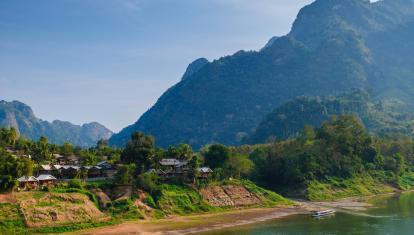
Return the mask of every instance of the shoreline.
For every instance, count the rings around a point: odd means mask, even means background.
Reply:
[[[293,200],[297,206],[283,206],[271,208],[259,208],[237,209],[221,212],[209,213],[184,216],[178,216],[164,219],[152,220],[127,221],[119,224],[71,232],[64,234],[81,235],[112,235],[135,234],[146,235],[153,234],[157,235],[170,234],[195,234],[235,227],[254,224],[295,215],[303,215],[315,210],[320,210],[330,208],[345,212],[361,212],[372,206],[367,199],[379,196],[384,196],[413,191],[412,190],[376,195],[356,197],[344,198],[333,201],[318,202],[314,202],[302,200]]]
[[[307,214],[310,210],[303,206],[293,206],[291,207],[258,208],[234,210],[225,212],[202,214],[185,216],[181,216],[165,219],[142,221],[129,221],[114,225],[72,232],[66,234],[81,235],[108,235],[139,234],[143,235],[152,234],[160,235],[165,234],[194,234],[217,230],[234,227],[253,224],[294,215]]]

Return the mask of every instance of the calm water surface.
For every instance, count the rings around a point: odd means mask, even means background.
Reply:
[[[262,223],[223,230],[206,233],[203,235],[237,235],[254,234],[263,235],[278,234],[282,235],[289,234],[313,234],[334,235],[338,234],[342,235],[355,234],[368,234],[379,235],[392,234],[401,235],[410,234],[414,235],[414,192],[398,195],[375,198],[369,201],[375,207],[362,212],[358,212],[354,214],[350,213],[338,213],[334,216],[322,219],[315,219],[305,215],[286,217],[288,218],[278,219]]]

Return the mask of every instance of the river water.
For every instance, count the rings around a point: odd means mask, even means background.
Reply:
[[[383,196],[374,198],[367,201],[374,206],[366,211],[354,213],[349,212],[338,212],[333,216],[321,219],[316,219],[306,215],[300,215],[277,219],[261,223],[222,230],[205,233],[205,235],[248,235],[252,234],[265,235],[294,235],[300,234],[323,235],[346,235],[351,234],[386,235],[390,234],[401,235],[414,235],[414,192],[410,192],[399,195]]]

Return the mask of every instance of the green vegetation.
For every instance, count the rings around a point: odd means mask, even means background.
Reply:
[[[277,108],[265,117],[258,126],[253,134],[247,138],[246,142],[251,144],[260,143],[271,142],[277,139],[281,140],[298,137],[306,125],[316,127],[320,127],[322,123],[329,120],[331,116],[354,115],[360,119],[364,125],[370,132],[380,136],[392,136],[399,135],[414,136],[414,115],[406,110],[410,109],[403,102],[393,99],[378,101],[374,102],[369,93],[362,90],[357,90],[337,96],[321,97],[300,97],[288,102]]]
[[[375,179],[370,176],[364,176],[363,175],[347,179],[333,178],[328,178],[322,182],[315,180],[309,182],[307,189],[307,196],[309,200],[316,201],[332,201],[336,199],[351,197],[362,196],[369,196],[381,194],[390,193],[396,190],[390,186],[383,183]]]
[[[242,180],[241,183],[249,192],[253,193],[257,196],[262,200],[263,205],[268,206],[274,206],[283,204],[284,205],[293,205],[293,202],[290,201],[278,194],[272,191],[268,190],[265,189],[258,186],[252,182],[247,180]]]
[[[414,187],[414,174],[413,172],[409,172],[404,174],[400,177],[399,178],[398,185],[401,189],[408,190],[412,190]]]
[[[124,199],[120,200],[114,201],[109,209],[109,211],[115,219],[124,219],[129,220],[138,219],[142,219],[144,218],[142,214],[138,208],[136,207],[130,199]]]
[[[98,222],[93,222],[77,223],[60,226],[48,227],[38,228],[27,230],[26,229],[25,233],[43,234],[60,233],[70,232],[79,230],[92,228],[113,225],[118,223],[121,221],[114,220],[110,220],[112,221]]]
[[[4,204],[0,204],[0,234],[24,234],[26,226],[25,227],[23,216],[22,216],[18,206],[13,204],[6,203]]]
[[[243,205],[247,207],[289,205],[293,203],[276,193],[258,186],[263,186],[288,195],[303,191],[302,196],[310,200],[332,200],[345,197],[364,196],[393,192],[395,188],[410,189],[414,186],[413,164],[414,160],[414,141],[408,138],[394,137],[372,137],[359,120],[352,116],[334,116],[317,128],[306,126],[297,138],[260,145],[250,146],[232,147],[216,144],[206,146],[199,152],[194,152],[189,145],[171,146],[167,149],[156,148],[154,139],[141,133],[134,134],[124,149],[115,151],[101,141],[95,148],[85,149],[77,149],[66,143],[61,146],[50,145],[44,137],[37,142],[23,141],[14,137],[13,130],[3,130],[2,148],[26,144],[26,151],[36,153],[34,160],[29,161],[14,157],[3,150],[0,169],[3,176],[10,176],[9,189],[14,185],[14,179],[20,175],[29,174],[38,161],[45,161],[56,149],[67,155],[77,151],[85,155],[84,161],[90,163],[103,151],[116,156],[112,161],[117,164],[118,171],[113,180],[89,183],[77,179],[49,188],[44,192],[32,192],[29,197],[36,201],[16,208],[34,213],[53,208],[60,204],[59,208],[72,207],[82,207],[86,195],[92,211],[99,209],[102,217],[107,216],[107,220],[87,220],[76,225],[61,223],[51,229],[48,221],[34,220],[29,222],[35,224],[44,223],[44,227],[36,232],[67,231],[123,221],[147,218],[161,218],[167,215],[183,215],[221,211],[230,209],[231,205]],[[173,158],[188,162],[187,166],[188,170],[177,176],[165,178],[155,172],[164,169],[159,160],[165,158]],[[217,190],[234,203],[211,204],[205,197],[211,197],[213,189]],[[212,177],[201,178],[197,169],[201,166],[210,166],[214,172]],[[17,229],[25,229],[25,225],[18,225],[18,219],[14,219],[6,225],[2,225],[2,230],[16,225]],[[237,199],[237,192],[244,193],[248,199]],[[111,195],[112,199],[102,199],[101,194]],[[79,216],[88,217],[80,212]],[[120,190],[126,192],[118,194]],[[100,204],[100,200],[107,201]]]
[[[194,189],[187,186],[173,185],[167,185],[165,184],[161,186],[160,194],[154,198],[155,202],[157,206],[156,208],[160,209],[163,213],[170,214],[187,215],[191,213],[198,213],[216,211],[221,210],[210,206],[204,202],[200,194]]]
[[[343,116],[338,118],[334,117],[319,128],[315,129],[307,127],[297,139],[276,142],[267,146],[259,146],[250,155],[251,160],[256,164],[251,176],[255,182],[289,194],[298,191],[308,192],[304,196],[313,200],[321,200],[352,196],[383,193],[389,191],[389,185],[405,187],[409,179],[405,174],[411,172],[411,168],[414,158],[413,150],[414,142],[406,138],[376,138],[371,136],[357,119],[351,116]],[[358,181],[361,177],[365,181]]]

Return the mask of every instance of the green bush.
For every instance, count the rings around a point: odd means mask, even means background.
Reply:
[[[144,218],[140,211],[139,210],[130,199],[124,199],[122,200],[114,201],[109,209],[110,213],[116,218],[129,219],[142,219]]]
[[[152,196],[151,195],[147,195],[144,201],[145,204],[153,208],[157,208],[157,206]]]
[[[70,188],[83,189],[85,184],[81,181],[78,179],[73,179],[68,182],[68,187]]]
[[[157,208],[160,208],[164,213],[169,214],[187,215],[191,213],[195,213],[215,211],[220,209],[215,207],[210,206],[204,202],[200,194],[195,190],[187,186],[175,185],[165,185],[165,184],[161,186],[160,197],[154,198],[156,202]]]

